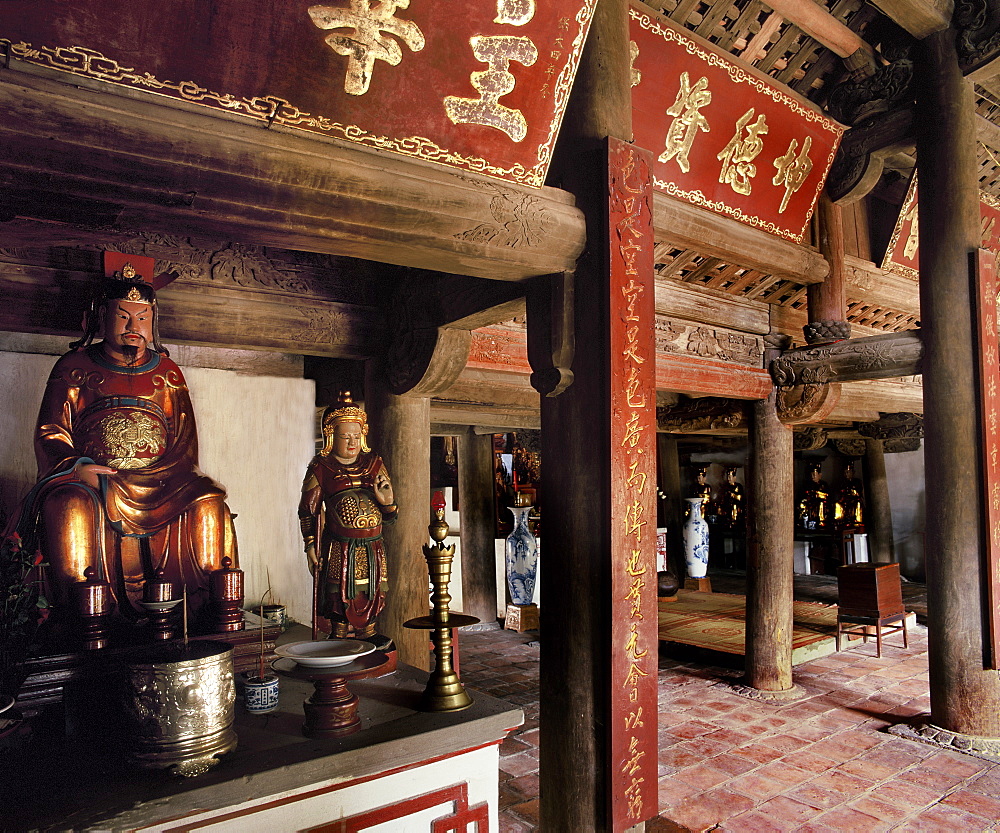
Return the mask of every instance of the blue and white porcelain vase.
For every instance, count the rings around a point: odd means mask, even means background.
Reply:
[[[683,527],[683,541],[687,573],[692,578],[702,578],[706,576],[709,553],[709,530],[708,525],[702,514],[704,500],[700,497],[686,499],[690,506],[690,510]]]
[[[506,540],[505,554],[506,576],[512,603],[516,605],[532,605],[537,570],[538,552],[537,541],[528,526],[528,517],[532,507],[528,506],[509,507],[514,517],[514,528]]]

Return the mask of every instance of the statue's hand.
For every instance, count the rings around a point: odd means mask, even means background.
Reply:
[[[309,545],[306,549],[306,556],[311,572],[314,573],[318,572],[320,566],[315,545]]]
[[[115,474],[116,470],[106,466],[95,464],[82,464],[78,463],[74,470],[78,478],[95,490],[99,489],[99,475],[108,475]]]
[[[393,502],[393,489],[390,481],[383,469],[376,476],[374,484],[374,494],[377,501],[384,506],[390,506]]]

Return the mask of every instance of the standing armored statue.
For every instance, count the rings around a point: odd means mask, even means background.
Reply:
[[[844,486],[839,490],[835,505],[835,515],[834,519],[838,525],[846,527],[861,527],[864,523],[864,502],[862,485],[860,480],[854,476],[854,462],[848,461],[844,468]]]
[[[332,637],[343,638],[351,635],[372,642],[381,649],[391,649],[392,641],[376,632],[376,618],[384,607],[388,582],[382,527],[395,521],[398,513],[389,476],[382,459],[368,448],[366,441],[368,426],[365,411],[354,405],[349,392],[341,394],[339,405],[326,409],[322,421],[324,447],[312,460],[306,471],[298,513],[308,562],[319,586],[318,613],[330,620],[333,627]]]
[[[145,615],[140,606],[145,582],[154,577],[174,583],[178,596],[185,587],[192,618],[208,601],[210,572],[219,568],[224,556],[237,565],[236,543],[224,488],[200,471],[194,414],[184,376],[159,342],[155,290],[128,265],[100,287],[85,318],[86,334],[53,366],[40,407],[35,436],[39,480],[21,506],[19,529],[38,535],[54,617],[65,619],[70,610],[73,583],[84,581],[86,572],[108,583],[117,618],[133,622]]]

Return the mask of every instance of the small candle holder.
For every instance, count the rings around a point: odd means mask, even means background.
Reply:
[[[212,572],[210,576],[210,598],[212,603],[213,623],[217,632],[233,632],[245,629],[242,607],[244,600],[244,574],[242,570],[232,567],[232,560],[227,556],[222,559],[221,568]]]
[[[403,624],[408,628],[430,630],[434,647],[435,665],[419,703],[420,710],[433,712],[456,711],[469,707],[473,702],[471,695],[466,691],[453,664],[454,647],[452,629],[480,622],[478,618],[450,611],[451,596],[448,589],[455,547],[442,544],[450,529],[444,519],[444,503],[435,502],[435,520],[427,527],[435,545],[423,545],[423,552],[427,563],[432,586],[430,615],[409,620]]]
[[[144,587],[143,599],[140,605],[147,611],[154,640],[169,640],[174,637],[173,612],[182,599],[175,596],[175,586],[164,578],[164,571],[157,571],[154,578],[147,581]]]
[[[83,646],[86,650],[99,650],[108,647],[108,619],[112,609],[110,586],[107,581],[96,577],[94,567],[86,567],[84,572],[85,580],[73,584],[72,593],[76,609],[82,622],[81,634]]]

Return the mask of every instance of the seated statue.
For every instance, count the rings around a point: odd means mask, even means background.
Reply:
[[[158,341],[156,293],[127,263],[120,274],[104,282],[85,317],[85,334],[52,368],[40,408],[34,440],[40,480],[22,503],[16,525],[21,534],[36,535],[46,565],[45,585],[56,622],[69,619],[73,584],[85,580],[85,571],[108,583],[116,620],[136,621],[145,614],[140,606],[145,582],[155,576],[175,584],[176,598],[187,589],[189,616],[195,616],[208,600],[209,576],[226,555],[237,566],[236,541],[223,487],[199,471],[197,437],[193,411],[183,374]]]
[[[322,422],[324,446],[308,465],[298,512],[308,563],[318,583],[318,613],[331,621],[333,638],[352,636],[372,642],[383,651],[392,648],[391,639],[376,633],[376,618],[384,607],[388,581],[382,527],[395,521],[398,511],[388,473],[382,459],[368,448],[366,441],[368,426],[365,411],[355,406],[349,393],[344,392],[338,405],[325,410]]]

